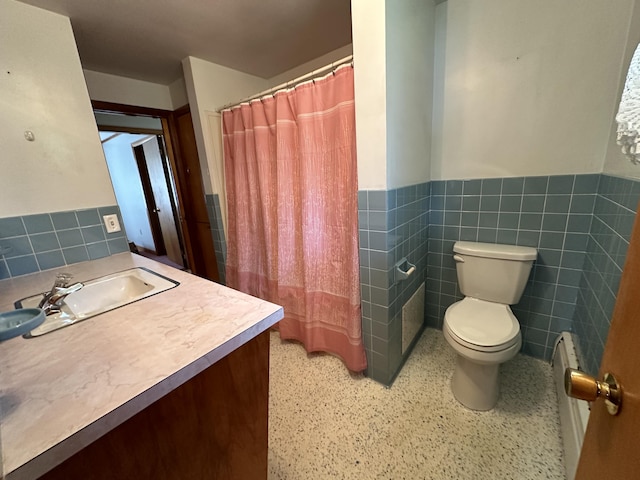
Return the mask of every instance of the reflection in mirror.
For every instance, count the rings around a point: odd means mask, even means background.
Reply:
[[[616,120],[618,124],[617,135],[617,142],[622,148],[623,152],[630,160],[635,165],[640,164],[640,53],[640,44],[636,49],[630,64]]]
[[[113,112],[103,112],[98,110],[94,112],[111,181],[132,251],[177,268],[183,269],[187,266],[178,216],[178,202],[172,165],[167,155],[162,122],[159,117],[147,116],[131,113],[126,115]]]
[[[101,140],[116,198],[135,252],[174,267],[188,270],[195,274],[217,282],[221,281],[217,250],[221,252],[218,221],[215,198],[204,191],[204,180],[196,149],[190,110],[185,106],[175,112],[94,101],[94,112],[98,130],[107,136]],[[129,198],[137,191],[136,198]],[[114,133],[122,134],[113,138]],[[131,134],[140,136],[134,139]]]

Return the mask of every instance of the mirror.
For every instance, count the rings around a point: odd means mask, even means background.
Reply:
[[[618,124],[617,133],[617,142],[621,147],[623,152],[634,165],[640,164],[640,44],[636,49],[630,64],[625,83],[616,120]]]
[[[103,231],[104,215],[117,214],[118,205],[100,141],[84,74],[68,18],[18,2],[8,2],[0,21],[7,52],[0,81],[0,103],[5,107],[0,118],[0,144],[4,145],[0,184],[3,200],[0,204],[0,280],[124,252],[132,248],[122,228],[114,232]],[[193,273],[218,281],[218,264],[213,235],[221,230],[211,221],[216,205],[214,196],[203,188],[198,157],[190,112],[186,109],[176,109],[171,117],[176,127],[167,128],[178,135],[169,148],[156,141],[157,148],[145,152],[145,167],[150,170],[149,163],[153,153],[154,166],[148,177],[155,203],[149,210],[159,219],[163,249],[156,244],[152,252],[161,261],[169,247],[171,253],[165,261],[180,267],[189,267]],[[189,242],[183,241],[177,230],[175,188],[169,193],[169,177],[166,157],[175,151],[177,145],[180,149],[180,171],[190,171],[190,183],[183,185],[184,211],[191,208],[183,229],[189,229]],[[162,117],[160,132],[169,121],[165,110],[148,109],[142,115]],[[138,133],[159,133],[157,124]],[[162,206],[155,195],[164,186]]]

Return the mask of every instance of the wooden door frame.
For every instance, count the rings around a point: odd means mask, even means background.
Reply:
[[[191,245],[193,273],[216,282],[220,280],[208,209],[206,202],[206,191],[204,187],[202,167],[197,150],[196,141],[191,112],[188,104],[175,110],[167,120],[169,129],[175,134],[169,139],[172,143],[171,147],[176,154],[176,166],[175,171],[179,173],[176,179],[180,190],[185,194],[182,198],[185,215],[181,220],[183,230],[187,232],[191,240]],[[185,124],[182,120],[189,115],[188,126],[185,130]],[[188,154],[191,146],[195,151]],[[197,166],[192,164],[195,158]],[[203,226],[207,232],[203,235]],[[205,211],[204,217],[200,214]],[[181,143],[186,138],[187,142]]]
[[[174,177],[178,181],[174,182],[177,203],[178,223],[178,231],[186,258],[184,263],[186,268],[194,269],[196,264],[191,240],[188,229],[186,228],[184,208],[185,202],[185,195],[180,186],[180,172],[178,168],[180,161],[180,152],[177,146],[177,137],[173,111],[139,106],[92,100],[92,107],[95,112],[153,117],[161,119],[162,133],[164,139],[167,157]],[[123,131],[123,127],[115,127],[98,124],[98,130]],[[145,129],[136,129],[143,133],[160,133],[156,130],[141,131]],[[175,111],[179,111],[189,108],[188,104]]]

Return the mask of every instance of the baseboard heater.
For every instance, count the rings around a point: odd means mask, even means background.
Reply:
[[[564,453],[566,476],[567,480],[574,480],[581,449],[589,415],[588,403],[584,401],[579,401],[566,395],[564,388],[564,372],[567,367],[579,369],[579,365],[571,332],[562,332],[556,342],[553,358],[553,374],[557,392],[560,422]]]

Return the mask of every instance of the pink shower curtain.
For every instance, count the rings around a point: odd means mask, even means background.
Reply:
[[[356,160],[353,68],[348,65],[321,79],[223,112],[224,158],[228,208],[228,237],[226,277],[228,286],[284,306],[284,319],[278,324],[281,338],[300,340],[308,351],[326,351],[340,356],[351,371],[363,371],[367,366],[362,342],[359,275]]]

